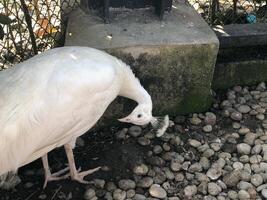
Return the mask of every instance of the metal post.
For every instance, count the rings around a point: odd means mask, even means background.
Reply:
[[[28,31],[29,29],[30,38],[31,40],[34,53],[34,54],[38,54],[37,46],[33,30],[31,18],[27,7],[24,0],[20,0],[22,7],[23,13],[24,11],[25,18],[27,25]]]

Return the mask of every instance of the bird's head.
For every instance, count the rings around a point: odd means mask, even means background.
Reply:
[[[148,104],[139,104],[132,112],[131,114],[124,118],[118,119],[118,120],[122,122],[131,123],[136,125],[140,125],[141,126],[149,123],[153,119],[152,114],[152,106]]]

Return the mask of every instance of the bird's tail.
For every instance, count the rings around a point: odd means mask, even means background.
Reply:
[[[0,175],[0,188],[3,189],[8,190],[13,188],[21,182],[21,180],[17,174],[17,172],[10,171],[12,172],[8,172],[4,174]]]

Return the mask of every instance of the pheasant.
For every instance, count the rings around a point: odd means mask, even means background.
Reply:
[[[159,120],[152,116],[152,101],[150,95],[142,86],[129,67],[122,61],[102,51],[87,47],[62,47],[49,50],[6,70],[0,72],[0,125],[1,129],[0,138],[0,175],[13,171],[41,157],[42,159],[45,175],[44,188],[48,181],[57,180],[68,177],[68,174],[60,176],[69,169],[71,179],[83,183],[88,183],[84,177],[100,169],[100,167],[86,171],[80,172],[76,167],[73,152],[75,145],[76,138],[88,131],[99,119],[103,114],[108,106],[117,96],[121,96],[132,99],[138,103],[134,110],[126,117],[118,120],[120,121],[140,125],[144,125],[150,122],[155,126],[159,125]],[[50,172],[47,154],[54,149],[63,146],[64,146],[68,161],[69,167],[54,174]],[[159,130],[158,136],[162,135],[168,126],[168,118],[165,117],[165,121]]]

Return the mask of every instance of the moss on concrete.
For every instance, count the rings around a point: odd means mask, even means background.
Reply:
[[[215,70],[212,88],[216,90],[219,89],[227,89],[235,85],[253,85],[258,83],[262,81],[267,81],[267,60],[253,60],[249,61],[241,61],[217,64]]]
[[[144,50],[145,54],[141,52],[138,56],[134,56],[123,49],[112,49],[106,50],[111,54],[121,59],[125,62],[130,65],[133,71],[140,80],[141,83],[151,95],[154,107],[153,112],[157,115],[167,114],[171,115],[184,114],[192,112],[200,112],[208,109],[212,101],[210,89],[213,76],[216,55],[218,50],[218,45],[191,45],[177,46],[171,45],[173,46],[155,47],[155,51],[151,50],[151,46],[149,50]],[[118,114],[125,113],[126,111],[125,107],[132,109],[132,108],[126,100],[119,99],[108,109],[107,113]]]

